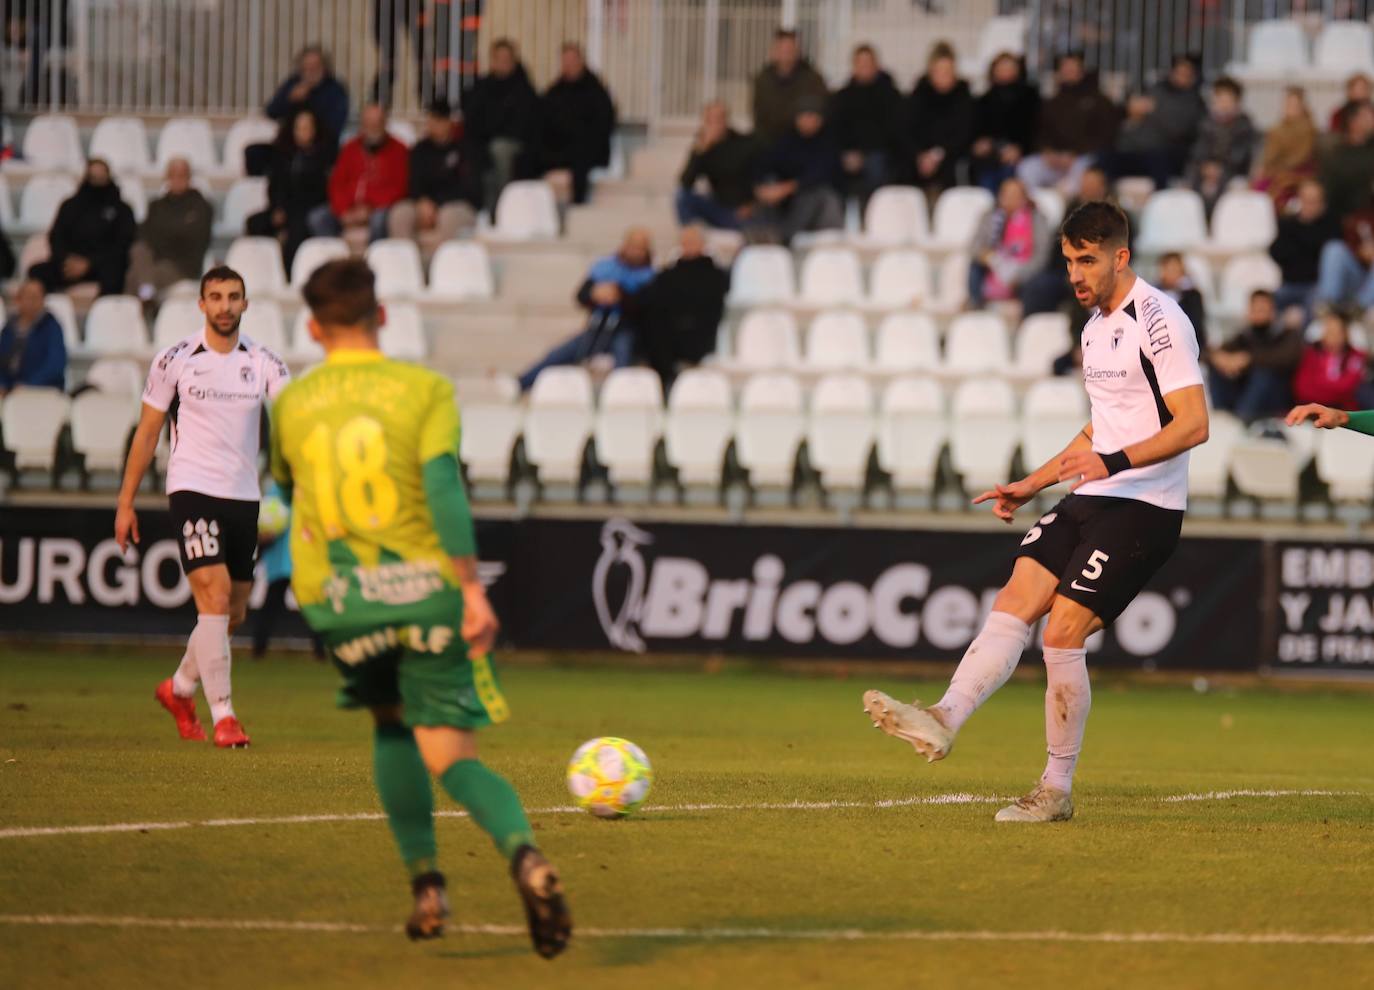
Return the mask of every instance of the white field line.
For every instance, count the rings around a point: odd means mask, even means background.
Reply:
[[[385,820],[385,815],[379,812],[361,812],[263,817],[254,817],[58,826],[13,827],[0,830],[0,839],[69,835],[162,831],[201,828],[330,823]],[[642,810],[640,814],[723,811],[796,811],[899,808],[916,806],[994,804],[1012,800],[1007,797],[980,795],[964,792],[952,792],[917,797],[871,801],[804,801],[749,803],[695,803],[653,806]],[[1157,799],[1166,803],[1228,800],[1239,797],[1266,798],[1325,796],[1364,796],[1364,792],[1329,790],[1234,790],[1172,795]],[[583,814],[574,805],[527,809],[530,815]],[[467,818],[467,812],[455,810],[435,811],[436,818]]]
[[[859,929],[691,928],[674,927],[668,928],[577,928],[575,939],[626,939],[711,941],[760,940],[841,942],[886,941],[941,942],[1024,942],[1278,945],[1323,945],[1374,946],[1374,933],[1236,932],[1187,933],[1173,932],[1115,932],[955,930],[904,930],[890,931]],[[198,930],[346,934],[399,934],[401,927],[343,922],[260,919],[175,918],[75,915],[15,915],[0,915],[0,924],[52,927],[109,927],[125,929]],[[455,934],[527,938],[526,929],[517,926],[482,924],[448,925],[448,931]]]

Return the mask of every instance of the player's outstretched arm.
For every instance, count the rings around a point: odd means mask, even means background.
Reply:
[[[142,407],[141,416],[130,447],[118,500],[115,524],[115,539],[122,553],[126,551],[130,540],[136,544],[140,541],[137,518],[134,508],[134,499],[145,475],[154,458],[157,442],[166,419],[166,413],[145,403]]]
[[[1042,490],[1060,481],[1060,464],[1067,457],[1079,451],[1091,451],[1092,426],[1088,423],[1060,453],[1023,479],[1006,485],[998,485],[974,498],[972,504],[980,504],[986,501],[994,501],[993,511],[997,517],[1008,523],[1012,522],[1015,510],[1032,498]]]
[[[1295,426],[1310,420],[1315,427],[1322,429],[1332,429],[1346,427],[1365,433],[1374,433],[1374,411],[1358,412],[1353,414],[1337,409],[1314,403],[1295,406],[1286,417],[1287,426]]]
[[[1210,433],[1204,388],[1200,385],[1177,389],[1164,395],[1164,402],[1172,417],[1169,423],[1151,437],[1120,451],[1103,453],[1081,450],[1062,457],[1059,466],[1061,480],[1076,479],[1070,488],[1075,491],[1085,483],[1107,477],[1120,471],[1143,467],[1170,459],[1206,441]]]

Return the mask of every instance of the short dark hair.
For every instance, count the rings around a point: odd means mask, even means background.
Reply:
[[[1256,298],[1267,298],[1272,304],[1275,300],[1275,295],[1273,291],[1263,288],[1256,288],[1250,294],[1249,299],[1252,303]]]
[[[1159,258],[1157,263],[1161,266],[1170,262],[1174,262],[1183,263],[1183,258],[1181,253],[1177,251],[1170,251],[1163,253]]]
[[[1329,306],[1322,310],[1321,315],[1322,319],[1331,318],[1338,320],[1342,325],[1344,329],[1348,331],[1353,320],[1352,312],[1340,306]]]
[[[1129,222],[1125,214],[1117,205],[1104,201],[1093,201],[1082,204],[1072,211],[1064,221],[1060,229],[1060,237],[1075,247],[1081,247],[1087,243],[1120,246],[1127,245],[1129,237]]]
[[[506,50],[514,57],[516,53],[516,48],[514,43],[510,38],[503,37],[494,41],[490,46],[490,51],[494,52],[498,50]]]
[[[854,48],[851,54],[851,58],[859,56],[861,54],[865,54],[877,58],[875,48],[869,43],[865,42],[858,45]]]
[[[365,261],[357,258],[331,260],[316,269],[303,286],[302,295],[316,322],[324,326],[337,326],[346,327],[366,325],[375,327],[379,306],[375,290],[375,276]]]
[[[212,282],[238,281],[246,297],[246,284],[241,274],[226,265],[221,264],[213,267],[204,273],[200,282],[200,297],[204,298],[207,285]]]
[[[431,101],[427,108],[427,113],[430,117],[446,119],[451,119],[453,115],[452,107],[447,99],[440,97]]]
[[[1053,68],[1057,71],[1066,60],[1074,60],[1086,66],[1086,61],[1084,53],[1080,51],[1072,50],[1057,54],[1054,59]]]
[[[792,28],[778,28],[774,33],[773,40],[786,40],[798,41],[798,32]]]
[[[1229,76],[1222,76],[1215,80],[1212,88],[1214,93],[1220,91],[1230,91],[1239,101],[1243,95],[1243,87],[1237,80]]]

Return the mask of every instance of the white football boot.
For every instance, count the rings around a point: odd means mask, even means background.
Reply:
[[[1075,809],[1069,793],[1038,783],[1031,792],[998,812],[995,817],[996,822],[1043,822],[1066,821],[1072,818]]]
[[[907,704],[897,701],[883,692],[871,689],[863,695],[864,709],[875,726],[891,736],[904,740],[931,763],[945,758],[951,751],[955,733],[949,729],[928,709],[920,708],[919,703]]]

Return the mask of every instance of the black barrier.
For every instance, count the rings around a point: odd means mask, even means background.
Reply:
[[[1350,669],[1374,671],[1374,548],[1367,544],[1320,544],[1281,542],[1270,547],[1276,606],[1274,664],[1283,669]]]

